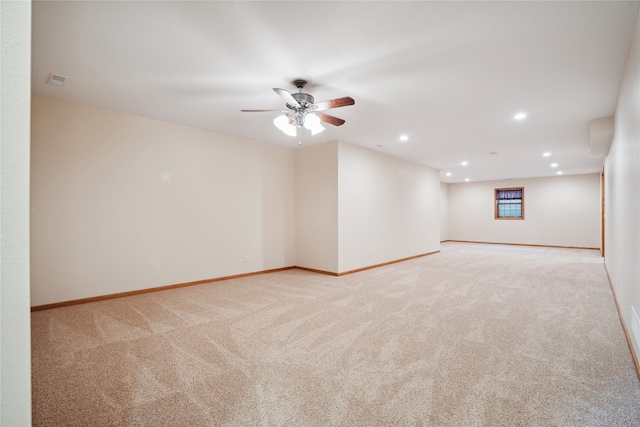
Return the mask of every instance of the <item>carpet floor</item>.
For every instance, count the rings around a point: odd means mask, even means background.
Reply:
[[[470,244],[447,242],[438,254],[335,278],[298,269],[32,313],[33,425],[38,426],[640,426],[640,386],[599,252],[588,250]]]

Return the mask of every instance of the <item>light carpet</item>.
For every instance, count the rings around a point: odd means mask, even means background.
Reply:
[[[33,423],[37,426],[640,426],[640,386],[599,252],[587,250],[453,243],[443,243],[441,253],[341,277],[292,270],[32,313]]]

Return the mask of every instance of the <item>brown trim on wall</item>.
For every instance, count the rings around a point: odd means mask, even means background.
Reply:
[[[465,243],[486,244],[504,245],[517,246],[525,246],[538,247],[557,248],[576,249],[593,250],[600,250],[600,248],[588,247],[566,246],[552,245],[530,244],[511,243],[491,242],[474,241],[460,240],[445,240],[440,243],[451,242]]]
[[[322,274],[334,276],[342,276],[355,273],[388,265],[418,258],[434,254],[441,252],[439,250],[432,252],[426,253],[404,258],[383,263],[368,266],[357,269],[341,272],[338,273],[304,267],[297,266],[293,268],[312,272]]]
[[[305,267],[296,266],[295,269],[303,270],[306,271],[321,274],[334,276],[338,276],[340,275],[339,273],[322,270],[309,268]]]
[[[216,278],[163,286],[130,291],[73,300],[35,306],[31,306],[31,312],[49,309],[69,306],[106,300],[149,293],[173,289],[197,285],[251,276],[288,270],[296,268],[295,266],[286,267],[247,273]]]
[[[340,276],[351,274],[363,271],[380,267],[410,260],[435,254],[440,252],[440,250],[431,252],[417,255],[400,259],[383,263],[373,265],[357,269],[347,271],[336,274]]]
[[[621,325],[629,347],[636,370],[639,380],[640,378],[640,364],[633,345],[632,341],[625,323],[624,318],[621,312],[616,293],[608,270],[605,263],[604,265],[607,276],[608,281],[611,289],[616,307]]]
[[[602,257],[605,257],[605,170],[603,164],[601,175],[601,253]]]
[[[216,278],[176,284],[124,292],[80,299],[41,305],[31,307],[31,312],[63,307],[87,303],[107,300],[173,289],[215,282],[264,274],[294,269],[303,270],[316,273],[334,276],[341,276],[409,260],[439,253],[439,250],[432,252],[413,256],[357,269],[338,273],[304,267],[294,266],[279,268]]]

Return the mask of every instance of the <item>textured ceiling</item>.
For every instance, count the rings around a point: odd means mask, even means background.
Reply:
[[[550,176],[557,172],[548,166],[554,161],[565,174],[599,172],[603,159],[589,159],[589,120],[613,115],[639,2],[169,2],[37,2],[33,3],[32,89],[34,93],[275,144],[298,147],[298,139],[284,135],[271,124],[277,113],[240,113],[241,109],[281,109],[285,104],[271,89],[276,86],[295,92],[291,80],[302,77],[311,83],[304,89],[319,101],[344,96],[354,97],[356,105],[327,111],[347,122],[313,137],[305,130],[301,140],[304,146],[338,139],[439,169],[444,182]],[[46,84],[50,72],[68,77],[63,88]],[[519,110],[529,113],[524,121],[512,120]],[[397,140],[402,133],[410,136],[406,144]]]

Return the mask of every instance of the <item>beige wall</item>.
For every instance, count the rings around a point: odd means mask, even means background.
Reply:
[[[343,142],[333,142],[298,149],[296,156],[296,265],[336,273],[343,272],[439,250],[439,181],[438,172],[432,169]]]
[[[343,272],[439,250],[439,199],[440,195],[439,172],[433,169],[340,141],[338,162],[339,222],[339,271]]]
[[[0,96],[2,100],[0,112],[0,240],[2,257],[0,263],[0,426],[31,426],[31,378],[29,288],[29,132],[31,37],[31,1],[0,1],[0,46],[2,54],[2,65],[0,69]]]
[[[440,241],[448,240],[448,223],[449,211],[448,206],[449,188],[449,184],[445,183],[441,183],[440,186]]]
[[[115,112],[34,96],[32,107],[32,166],[31,219],[32,305],[43,304],[290,266],[295,264],[294,218],[295,155],[293,150]]]
[[[440,237],[439,216],[440,187],[438,171],[338,141],[295,149],[254,142],[134,116],[41,97],[34,97],[32,117],[32,251],[32,306],[297,265],[332,272],[342,272],[438,250]]]
[[[329,143],[302,147],[296,151],[296,173],[295,177],[296,199],[296,262],[297,266],[338,273],[338,142]]]
[[[640,355],[639,339],[640,327],[633,313],[640,314],[640,88],[640,14],[639,14],[628,57],[616,109],[614,138],[609,154],[605,160],[605,262],[613,284],[623,318],[632,339],[636,354]]]
[[[586,174],[545,178],[525,179],[449,184],[449,213],[448,238],[452,240],[460,240],[501,243],[546,245],[599,248],[601,244],[601,217],[600,180],[598,174]],[[525,220],[494,220],[494,188],[525,187]]]

